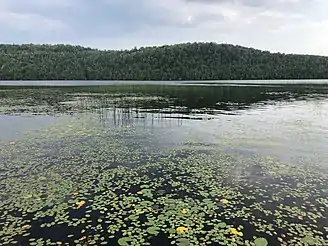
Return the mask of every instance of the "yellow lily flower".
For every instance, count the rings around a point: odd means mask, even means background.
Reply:
[[[85,205],[86,202],[84,201],[78,201],[80,202],[76,202],[77,207],[80,208]]]
[[[238,231],[236,228],[230,228],[230,230],[231,234],[240,236],[241,238],[243,235],[243,233]]]
[[[228,204],[229,201],[226,199],[221,199],[220,202],[224,205]]]
[[[182,227],[179,227],[175,230],[179,233],[183,233],[188,232],[188,228],[181,226]]]

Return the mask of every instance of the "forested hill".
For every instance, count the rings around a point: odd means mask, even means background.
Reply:
[[[232,79],[317,79],[328,78],[328,57],[304,55],[294,55],[275,53],[226,44],[206,43],[187,43],[182,44],[143,48],[120,51],[104,51],[77,46],[63,45],[0,45],[0,80],[7,80],[209,80]]]

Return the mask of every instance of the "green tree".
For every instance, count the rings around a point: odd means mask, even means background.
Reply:
[[[272,53],[245,47],[226,44],[206,43],[184,43],[186,44],[167,45],[156,47],[143,47],[120,51],[109,50],[105,51],[78,46],[66,45],[35,45],[31,44],[21,45],[10,45],[0,44],[0,79],[5,80],[217,80],[240,79],[324,79],[328,78],[328,57],[318,56]]]

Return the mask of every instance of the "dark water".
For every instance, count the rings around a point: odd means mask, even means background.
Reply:
[[[0,243],[10,245],[93,245],[105,244],[114,245],[196,245],[265,245],[264,240],[271,245],[327,245],[328,207],[327,195],[328,167],[328,85],[323,80],[313,83],[229,84],[212,82],[183,85],[178,82],[162,84],[115,83],[97,82],[96,86],[74,82],[52,86],[29,86],[31,82],[25,82],[20,86],[0,86],[0,190]],[[176,232],[182,225],[188,232]]]

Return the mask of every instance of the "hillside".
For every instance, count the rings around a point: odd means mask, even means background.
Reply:
[[[275,53],[226,44],[206,43],[187,43],[182,44],[152,47],[120,51],[102,51],[79,46],[61,45],[0,45],[0,80],[7,80],[209,80],[232,79],[317,79],[328,78],[328,57],[304,55],[294,55]]]

